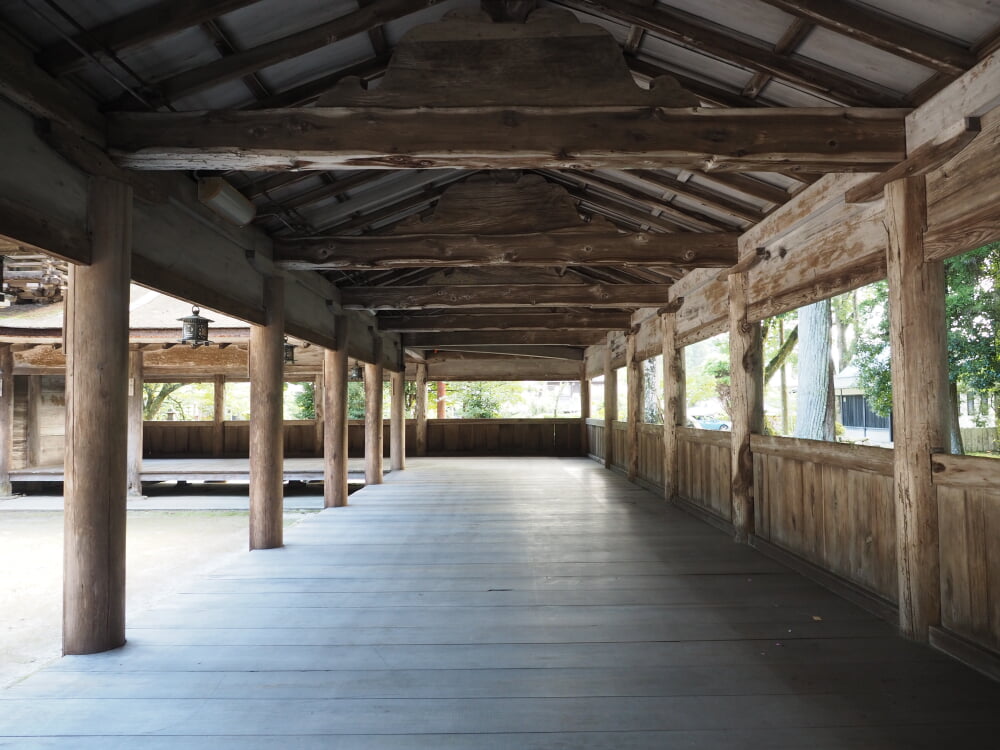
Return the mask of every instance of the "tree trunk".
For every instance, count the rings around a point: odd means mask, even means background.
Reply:
[[[799,372],[796,427],[794,437],[818,440],[833,440],[833,426],[828,414],[828,398],[830,383],[830,354],[831,334],[830,301],[824,300],[799,309]]]
[[[962,455],[965,453],[964,448],[959,420],[959,396],[956,382],[949,382],[949,405],[948,426],[950,450],[951,454],[956,455]]]

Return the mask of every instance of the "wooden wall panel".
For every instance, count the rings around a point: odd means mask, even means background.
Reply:
[[[898,596],[895,555],[895,527],[891,451],[879,448],[772,437],[754,436],[752,440],[756,483],[756,535],[860,586],[890,601],[895,601]]]
[[[1000,459],[955,456],[948,459],[946,468],[934,476],[937,487],[941,582],[941,621],[944,628],[996,653],[1000,653],[1000,545],[996,544],[1000,536]],[[935,456],[935,464],[941,459]]]
[[[700,430],[689,428],[678,428],[678,494],[682,498],[709,511],[728,522],[732,520],[730,464],[730,436],[729,432]]]
[[[589,445],[589,453],[594,456],[603,460],[604,456],[605,441],[603,420],[587,419],[587,426]]]
[[[663,487],[663,425],[649,424],[640,424],[638,449],[639,461],[639,470],[638,477],[646,482],[659,487]]]

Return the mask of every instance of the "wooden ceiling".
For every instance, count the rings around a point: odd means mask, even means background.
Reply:
[[[663,290],[693,266],[732,264],[736,257],[720,249],[837,164],[799,158],[758,171],[749,163],[730,171],[701,163],[628,169],[612,160],[589,169],[526,165],[514,176],[475,168],[381,169],[344,167],[304,171],[212,171],[223,175],[257,206],[256,224],[276,240],[276,254],[294,268],[316,268],[343,288],[345,305],[379,310],[387,330],[403,331],[415,348],[436,346],[424,328],[435,317],[442,332],[478,332],[475,343],[539,345],[541,321],[566,329],[556,345],[589,343],[595,329],[623,327],[632,308],[662,304]],[[32,0],[0,6],[0,25],[35,49],[41,67],[92,95],[115,117],[124,139],[141,139],[143,124],[131,122],[129,112],[240,111],[256,136],[267,129],[266,110],[310,107],[359,83],[358,96],[389,96],[381,85],[399,41],[412,29],[456,10],[476,11],[477,3],[458,0],[370,0],[359,3],[310,0],[114,0],[98,4],[81,0]],[[665,74],[675,80],[704,118],[713,110],[770,109],[788,122],[786,142],[798,132],[816,133],[819,120],[797,121],[791,109],[840,108],[905,109],[921,103],[995,49],[1000,39],[1000,7],[982,0],[672,0],[668,2],[561,0],[540,5],[548,13],[557,9],[604,28],[617,44],[615,50],[640,91]],[[544,181],[566,196],[581,226],[597,225],[647,247],[646,260],[622,259],[613,242],[585,255],[520,242],[517,253],[504,256],[499,237],[490,267],[469,269],[471,256],[483,251],[463,237],[415,245],[396,230],[430,218],[450,189],[488,176],[502,183]],[[484,0],[482,8],[494,17],[524,15],[535,3]],[[899,158],[842,164],[842,170],[880,171]],[[468,87],[490,71],[467,58]],[[218,123],[192,121],[202,139]],[[569,328],[573,315],[594,325]],[[695,248],[685,262],[678,248]],[[369,262],[374,255],[394,262]]]

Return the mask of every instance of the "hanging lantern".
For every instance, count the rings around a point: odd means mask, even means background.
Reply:
[[[284,339],[284,364],[294,364],[295,360],[295,353],[296,345],[290,343],[286,336]]]
[[[355,365],[350,369],[349,374],[349,379],[357,381],[363,379],[363,370],[360,364],[355,363]]]
[[[188,344],[195,348],[202,345],[209,345],[213,342],[208,341],[208,324],[214,321],[201,316],[199,307],[193,306],[191,315],[178,319],[182,324],[182,336],[180,343]]]

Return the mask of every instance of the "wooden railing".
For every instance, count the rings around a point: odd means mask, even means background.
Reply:
[[[933,476],[937,487],[941,588],[942,628],[996,653],[1000,653],[1000,543],[1000,459],[963,456],[935,455],[932,460]]]
[[[755,535],[892,602],[898,599],[897,584],[895,510],[893,494],[893,453],[891,449],[849,444],[754,435],[751,439],[755,477]]]
[[[580,419],[565,419],[427,420],[427,455],[508,455],[579,456],[584,454],[583,439]],[[216,425],[211,422],[148,422],[144,423],[143,454],[149,458],[196,458],[217,455],[228,457],[247,457],[249,449],[249,423],[245,421],[230,421],[222,424],[223,436],[220,452],[216,437]],[[322,455],[321,435],[314,421],[286,421],[284,432],[285,455],[289,457],[318,457]],[[364,453],[364,422],[357,420],[350,423],[348,429],[348,454],[353,457],[362,457]],[[416,426],[414,420],[408,420],[406,426],[407,455],[413,455]],[[384,453],[389,454],[389,423],[384,422]]]

